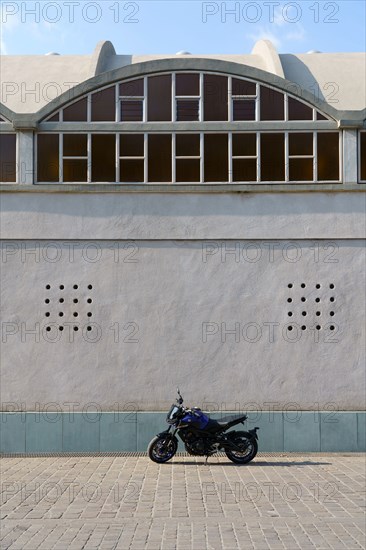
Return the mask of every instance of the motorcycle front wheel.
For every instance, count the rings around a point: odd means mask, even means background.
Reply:
[[[149,443],[147,451],[149,458],[153,461],[157,463],[164,463],[170,460],[175,454],[177,450],[178,444],[177,440],[169,437],[161,437],[157,436]]]
[[[250,462],[256,455],[258,451],[258,445],[256,439],[247,437],[243,435],[238,436],[233,438],[233,442],[240,448],[240,451],[232,450],[226,450],[225,453],[228,458],[233,462],[239,464],[245,464]]]

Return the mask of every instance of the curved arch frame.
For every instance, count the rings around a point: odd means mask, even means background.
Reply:
[[[12,124],[15,118],[16,118],[16,114],[15,112],[11,110],[2,103],[0,101],[0,116],[4,118],[5,119],[5,123],[1,123],[2,125],[5,124]]]
[[[288,93],[295,98],[306,102],[313,107],[336,121],[340,120],[339,112],[321,99],[314,104],[314,97],[308,90],[301,90],[301,95],[293,89],[299,86],[295,83],[262,70],[232,62],[208,59],[188,59],[167,59],[150,61],[127,66],[95,76],[64,93],[34,114],[30,115],[30,122],[37,124],[59,109],[64,107],[82,97],[88,93],[97,91],[101,88],[114,84],[120,81],[166,72],[181,71],[203,71],[219,73],[240,78],[249,78],[262,84],[276,88],[279,92]]]

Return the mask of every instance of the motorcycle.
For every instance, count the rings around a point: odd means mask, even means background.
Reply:
[[[183,399],[177,387],[178,396],[176,403],[172,405],[167,415],[166,420],[169,425],[168,429],[156,435],[149,444],[147,451],[150,459],[157,463],[164,463],[170,460],[177,452],[178,444],[177,434],[183,442],[187,453],[194,456],[206,456],[206,464],[208,457],[222,450],[231,461],[238,464],[247,464],[256,456],[258,449],[257,427],[248,431],[231,431],[226,433],[228,429],[238,424],[244,424],[248,415],[226,417],[218,421],[212,419],[198,407],[188,408],[183,407]]]

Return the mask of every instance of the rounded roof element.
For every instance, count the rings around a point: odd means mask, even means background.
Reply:
[[[269,40],[260,40],[255,43],[252,52],[252,54],[260,56],[265,62],[267,71],[276,75],[280,77],[284,78],[284,74],[283,69],[279,55],[273,43]]]
[[[260,40],[255,45],[251,54],[199,55],[182,50],[174,54],[144,55],[120,55],[116,53],[112,43],[108,41],[99,42],[92,55],[60,55],[53,51],[46,55],[2,56],[0,66],[0,80],[7,85],[2,86],[0,92],[0,100],[11,110],[19,114],[34,113],[49,104],[51,110],[55,94],[60,97],[67,92],[79,93],[79,86],[84,85],[88,88],[93,78],[100,77],[100,83],[108,84],[108,79],[114,79],[141,74],[144,69],[168,70],[203,70],[216,71],[220,65],[219,72],[233,73],[270,84],[280,88],[289,85],[298,90],[299,95],[308,94],[308,101],[321,101],[331,109],[344,112],[365,110],[365,75],[366,59],[364,53],[325,53],[279,54],[269,40]],[[38,95],[27,93],[25,102],[23,88],[27,90],[39,90]],[[319,103],[318,108],[325,110]]]
[[[108,70],[108,63],[109,59],[115,57],[116,53],[115,49],[113,45],[110,41],[101,40],[97,44],[95,49],[92,55],[90,66],[90,72],[93,76],[101,73]]]

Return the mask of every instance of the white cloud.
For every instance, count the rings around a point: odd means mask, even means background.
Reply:
[[[306,32],[302,25],[300,23],[296,23],[294,29],[289,32],[285,35],[285,37],[286,41],[290,41],[299,42],[304,40],[306,36]]]
[[[276,48],[276,50],[280,48],[282,44],[281,39],[268,29],[269,28],[263,27],[259,27],[257,31],[254,33],[249,34],[248,37],[255,42],[259,41],[260,40],[270,40]]]
[[[285,24],[285,20],[283,16],[283,6],[279,6],[275,7],[273,15],[273,25],[277,26],[281,26]]]
[[[291,7],[284,4],[282,4],[274,9],[270,23],[266,25],[258,25],[254,33],[248,34],[249,38],[255,41],[266,39],[271,41],[277,49],[277,50],[284,47],[291,49],[293,43],[305,41],[306,36],[306,32],[302,24],[294,21],[297,14],[290,12]]]
[[[291,49],[293,43],[300,42],[306,39],[306,31],[300,22],[296,21],[299,15],[299,9],[289,3],[281,3],[280,5],[275,7],[269,15],[269,23],[266,25],[258,25],[254,33],[249,34],[249,38],[255,41],[264,39],[269,40],[273,43],[277,50],[284,47],[287,49]]]

